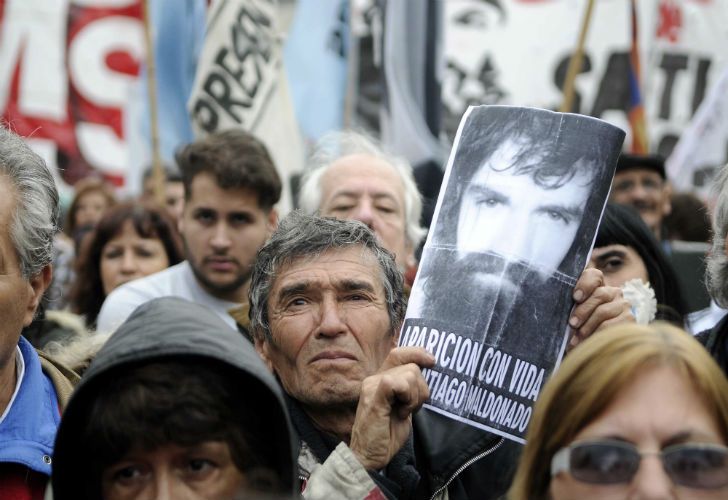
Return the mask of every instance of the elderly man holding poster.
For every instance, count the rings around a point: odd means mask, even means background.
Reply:
[[[621,130],[597,119],[542,110],[499,106],[470,107],[462,122],[445,176],[430,237],[426,244],[401,339],[401,345],[422,345],[437,357],[434,369],[426,371],[433,409],[521,442],[540,386],[559,361],[568,338],[568,325],[576,329],[593,330],[575,315],[569,316],[573,305],[572,292],[587,259],[606,199],[624,134]]]
[[[392,255],[381,246],[373,232],[362,223],[291,212],[258,253],[250,285],[250,321],[257,351],[282,384],[300,444],[298,463],[304,499],[473,499],[484,500],[498,498],[507,491],[519,446],[500,437],[430,411],[417,411],[431,393],[420,368],[433,368],[438,358],[435,348],[430,355],[421,347],[395,347],[407,304],[403,292],[403,278]],[[603,285],[601,272],[591,268],[582,274],[575,288],[583,294],[573,312],[594,327],[623,318],[625,304],[617,290]]]

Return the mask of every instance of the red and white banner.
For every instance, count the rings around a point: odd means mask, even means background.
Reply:
[[[139,100],[137,80],[145,52],[140,0],[0,0],[0,116],[53,166],[60,169],[61,188],[94,171],[122,187],[133,162],[129,133],[136,130],[129,114],[129,104]],[[442,2],[444,31],[442,81],[445,127],[453,134],[468,104],[513,104],[556,109],[562,101],[561,91],[569,59],[574,48],[586,2],[582,0],[449,0]],[[638,9],[644,106],[651,150],[668,156],[704,99],[717,84],[728,63],[728,0],[639,0]],[[629,91],[627,73],[630,45],[629,0],[597,0],[585,50],[584,64],[575,81],[577,109],[581,113],[603,118],[628,131]],[[728,161],[728,139],[718,140],[709,165],[700,165],[700,173]],[[695,175],[679,165],[670,169],[691,180],[693,188],[708,182],[708,175]],[[212,6],[258,5],[263,13],[270,1],[235,2],[219,0]],[[279,166],[296,171],[300,165],[297,151],[290,160],[277,159]],[[243,109],[237,106],[232,113],[248,121],[258,108]],[[291,143],[279,125],[274,137],[283,138],[283,152],[291,152]],[[253,74],[272,75],[270,61],[254,67]],[[221,124],[232,115],[218,109]],[[265,82],[258,82],[261,93],[270,88]],[[212,93],[224,90],[222,82],[217,83]],[[375,60],[383,55],[374,44]],[[279,84],[270,96],[283,89],[286,84]],[[284,103],[277,98],[271,100],[276,106]],[[247,89],[250,72],[242,82]],[[222,37],[220,44],[232,42]]]
[[[45,158],[51,167],[58,167],[61,188],[97,170],[117,186],[123,185],[128,153],[124,135],[125,108],[144,56],[143,29],[139,0],[0,0],[0,108],[3,120],[20,135],[27,137],[30,145]]]

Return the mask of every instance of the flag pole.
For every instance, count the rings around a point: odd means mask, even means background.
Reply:
[[[630,71],[629,72],[630,94],[630,108],[628,114],[628,120],[632,134],[631,153],[640,154],[646,155],[649,151],[649,144],[646,121],[642,96],[641,79],[641,73],[639,49],[638,23],[636,5],[636,0],[630,0],[631,22]]]
[[[576,76],[582,64],[585,40],[587,35],[594,5],[594,0],[588,0],[587,8],[583,19],[579,36],[576,48],[570,60],[563,89],[564,98],[559,112],[571,112],[573,104],[574,94],[574,84]]]
[[[150,113],[150,121],[152,164],[152,175],[154,190],[154,198],[160,206],[165,206],[165,188],[166,176],[162,164],[159,141],[158,106],[157,96],[156,73],[154,46],[152,42],[152,27],[150,3],[151,0],[142,0],[142,4],[146,53],[147,89]]]

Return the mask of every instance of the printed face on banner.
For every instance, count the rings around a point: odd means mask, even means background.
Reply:
[[[422,346],[435,357],[435,367],[422,371],[430,390],[429,408],[475,426],[522,442],[535,403],[543,384],[558,363],[568,339],[568,318],[574,305],[572,294],[580,272],[584,269],[605,202],[624,135],[622,131],[602,121],[580,115],[556,113],[541,109],[504,106],[471,106],[463,118],[445,175],[433,223],[422,256],[400,336],[400,346]]]
[[[444,3],[445,19],[445,68],[442,85],[445,129],[449,135],[454,135],[461,117],[469,105],[486,104],[498,104],[508,101],[509,92],[502,82],[503,75],[493,51],[494,44],[488,42],[498,40],[499,35],[506,27],[507,14],[504,7],[499,0],[463,0]]]
[[[520,147],[512,141],[507,141],[498,147],[494,153],[484,161],[473,177],[463,196],[457,225],[457,247],[462,258],[472,252],[496,254],[505,258],[523,261],[534,267],[541,281],[545,281],[560,265],[570,248],[581,222],[584,208],[591,189],[592,176],[582,172],[578,165],[573,165],[576,173],[569,182],[552,186],[537,181],[534,174],[516,172]],[[507,288],[515,288],[519,285],[498,269],[489,269],[485,266],[475,273],[480,274],[479,281],[485,285],[491,284]]]

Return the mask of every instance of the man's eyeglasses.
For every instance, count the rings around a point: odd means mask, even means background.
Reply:
[[[551,473],[552,477],[563,471],[568,471],[574,479],[590,484],[612,484],[629,483],[639,469],[641,458],[650,455],[659,455],[667,474],[676,485],[690,488],[705,489],[715,489],[728,486],[728,447],[713,444],[691,443],[670,446],[659,452],[649,453],[640,453],[634,445],[618,441],[586,441],[572,444],[559,450],[554,456],[551,463]]]

